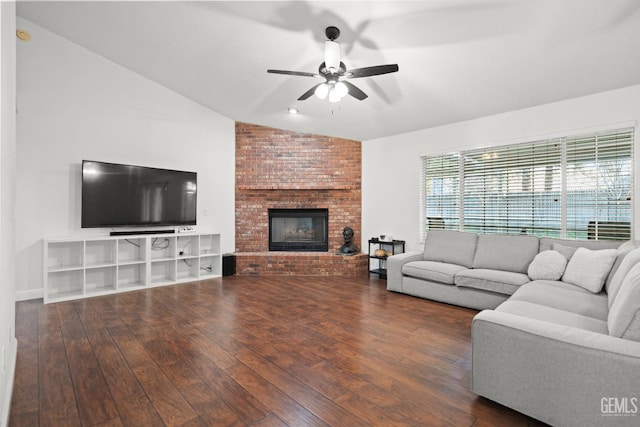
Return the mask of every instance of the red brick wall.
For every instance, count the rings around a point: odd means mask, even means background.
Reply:
[[[342,230],[344,226],[351,226],[355,232],[354,242],[360,242],[361,234],[361,143],[357,141],[288,131],[244,123],[236,123],[236,252],[268,252],[268,208],[329,208],[329,252],[336,252],[343,243]]]
[[[353,190],[359,193],[361,188],[361,142],[350,140],[288,131],[244,123],[236,123],[236,188],[249,190],[270,189],[291,190],[296,189],[309,190],[314,189]]]

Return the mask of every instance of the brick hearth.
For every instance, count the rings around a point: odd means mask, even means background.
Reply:
[[[366,274],[368,257],[361,255],[348,257],[336,255],[343,242],[342,230],[346,225],[354,228],[356,241],[360,241],[361,223],[361,143],[357,141],[288,131],[244,123],[236,123],[236,270],[238,274],[278,274],[351,275]],[[329,251],[324,253],[312,252],[268,252],[268,208],[327,208],[329,212]]]
[[[245,253],[236,253],[236,273],[243,275],[323,275],[354,276],[366,273],[368,265],[368,255],[362,254],[351,256],[342,256],[326,252],[320,254],[309,252],[263,252],[255,253],[247,252]]]

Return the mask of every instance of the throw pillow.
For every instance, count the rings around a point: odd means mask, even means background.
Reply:
[[[585,248],[578,248],[568,263],[562,279],[565,282],[573,284],[595,293],[601,292],[604,283],[615,261],[617,252],[616,249],[592,250]]]
[[[560,252],[553,250],[546,250],[536,255],[528,268],[528,275],[531,280],[560,280],[565,270],[567,263],[567,259]]]
[[[552,244],[552,249],[558,252],[563,255],[566,259],[568,261],[569,261],[577,250],[578,249],[577,247],[573,247],[560,244]]]

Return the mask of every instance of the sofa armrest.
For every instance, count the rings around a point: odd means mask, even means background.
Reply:
[[[472,389],[476,393],[552,425],[572,426],[601,425],[635,425],[640,418],[640,375],[640,343],[606,335],[511,314],[485,310],[474,317],[472,328]],[[627,409],[637,412],[624,416],[612,416],[611,410],[618,410],[625,404]]]
[[[387,290],[399,292],[403,292],[402,285],[402,268],[404,264],[414,261],[421,261],[423,258],[423,252],[406,252],[406,253],[394,255],[388,258],[387,259]]]

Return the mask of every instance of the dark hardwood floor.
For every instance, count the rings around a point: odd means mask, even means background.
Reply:
[[[44,306],[41,299],[16,303],[17,364],[9,426],[160,426],[164,425],[309,426],[411,425],[416,426],[509,426],[542,425],[532,419],[473,394],[470,390],[470,327],[475,311],[388,292],[385,280],[363,277],[260,277],[237,276]]]

